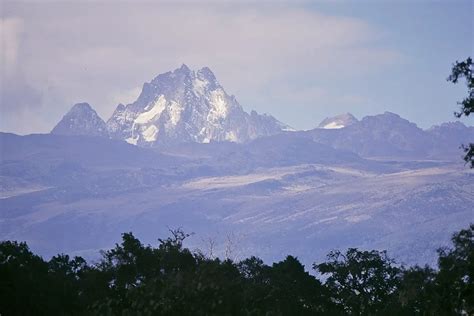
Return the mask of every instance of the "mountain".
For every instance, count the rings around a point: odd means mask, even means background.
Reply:
[[[159,75],[150,82],[143,85],[142,92],[134,103],[126,105],[120,104],[107,122],[107,127],[111,137],[124,140],[133,144],[149,146],[158,143],[194,142],[203,143],[214,141],[229,141],[241,143],[258,137],[276,134],[289,127],[269,115],[260,115],[253,111],[250,115],[245,112],[234,96],[229,96],[209,68],[205,67],[197,71],[193,71],[183,64],[179,69]]]
[[[466,144],[474,141],[474,126],[465,126],[462,122],[456,121],[458,122],[448,122],[433,126],[426,131],[434,137],[441,139],[447,143],[449,143],[455,146],[459,146],[461,144]]]
[[[321,129],[319,128],[309,131],[315,141],[329,145],[335,148],[343,149],[354,152],[364,157],[428,157],[430,151],[433,145],[433,140],[428,133],[417,127],[414,123],[402,118],[398,115],[390,112],[386,112],[379,115],[365,117],[360,121],[355,122],[345,128],[337,129]]]
[[[24,136],[19,136],[14,134],[0,133],[0,146],[2,154],[0,156],[0,199],[21,193],[55,188],[70,196],[76,194],[80,199],[84,192],[94,192],[94,195],[106,195],[111,192],[131,190],[138,190],[148,183],[157,186],[164,182],[171,183],[174,178],[179,178],[186,171],[184,167],[189,159],[181,157],[171,156],[147,149],[131,145],[125,142],[102,137],[77,136],[73,135],[36,134]],[[175,172],[179,166],[181,172]]]
[[[348,150],[366,158],[371,157],[395,159],[404,158],[416,159],[459,160],[462,153],[459,148],[461,144],[466,144],[474,140],[474,127],[467,127],[462,122],[444,123],[426,130],[421,129],[415,124],[391,112],[387,112],[378,115],[366,116],[361,121],[356,121],[344,128],[324,128],[325,126],[336,127],[339,121],[329,119],[320,124],[323,128],[317,128],[306,132],[313,137],[314,141],[328,145],[337,149]]]
[[[267,261],[276,261],[283,253],[296,255],[309,265],[323,259],[328,250],[352,247],[367,249],[385,249],[400,262],[422,264],[435,262],[437,248],[446,245],[452,232],[465,227],[474,207],[474,173],[463,166],[459,144],[474,141],[474,129],[458,122],[442,124],[425,130],[393,113],[387,112],[358,120],[349,114],[328,118],[314,130],[287,132],[288,127],[268,115],[245,112],[233,96],[228,96],[208,67],[194,72],[184,65],[177,70],[160,75],[143,86],[143,91],[134,103],[118,106],[106,125],[88,104],[76,104],[50,134],[20,136],[0,132],[0,240],[26,240],[34,251],[46,256],[62,252],[97,257],[98,250],[113,247],[122,232],[131,231],[148,243],[165,234],[169,228],[180,227],[199,236],[188,246],[194,249],[206,249],[206,241],[216,238],[216,254],[223,256],[228,252],[229,243],[236,244],[242,257],[257,255]]]
[[[456,122],[449,122],[434,126],[426,131],[432,138],[438,146],[434,147],[431,154],[437,157],[456,156],[459,160],[462,155],[461,146],[474,142],[474,126],[467,126],[458,121]]]
[[[52,130],[50,134],[65,135],[73,135],[96,136],[108,137],[107,127],[105,123],[92,108],[88,103],[77,103],[70,110]]]
[[[358,122],[358,121],[353,115],[349,113],[345,113],[345,114],[338,115],[333,117],[324,119],[319,125],[318,128],[329,129],[338,129],[346,127]]]
[[[131,231],[146,243],[156,242],[157,237],[166,236],[169,228],[181,227],[196,236],[185,240],[190,248],[207,250],[207,241],[215,238],[216,254],[223,257],[231,251],[240,258],[257,255],[267,261],[274,261],[286,254],[295,255],[308,265],[320,260],[332,249],[355,247],[363,249],[385,249],[400,262],[422,264],[435,262],[437,248],[446,245],[452,232],[465,228],[474,208],[474,174],[462,165],[461,161],[454,163],[426,161],[374,161],[315,142],[309,133],[293,132],[258,138],[247,143],[223,142],[191,143],[155,148],[145,148],[103,137],[49,135],[32,135],[22,136],[0,133],[0,240],[27,241],[32,250],[48,257],[61,252],[97,258],[99,250],[113,247],[123,232]],[[342,131],[349,128],[322,131]]]

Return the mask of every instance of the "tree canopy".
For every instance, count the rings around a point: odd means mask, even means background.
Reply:
[[[474,112],[474,88],[473,69],[473,65],[472,58],[468,57],[465,61],[460,62],[456,61],[452,68],[451,75],[446,79],[455,84],[459,82],[460,79],[464,78],[466,81],[466,85],[468,89],[468,96],[458,103],[461,107],[460,112],[454,112],[455,116],[459,118],[463,116],[468,116]],[[470,143],[470,144],[462,146],[465,152],[464,160],[469,164],[471,168],[474,168],[474,143]]]
[[[464,315],[474,314],[474,225],[453,235],[453,247],[439,249],[439,268],[417,267],[406,268],[397,264],[383,251],[363,251],[352,248],[345,252],[333,251],[328,254],[327,261],[313,264],[315,274],[310,274],[296,257],[288,256],[282,261],[267,265],[259,258],[251,257],[239,262],[206,257],[199,252],[193,252],[183,246],[183,241],[189,236],[181,231],[172,231],[172,236],[165,239],[159,239],[158,248],[143,244],[131,233],[122,234],[122,243],[102,253],[102,259],[94,264],[89,264],[80,257],[72,258],[64,254],[56,255],[48,261],[32,253],[26,244],[13,241],[0,242],[0,314],[5,315]],[[323,275],[323,280],[318,279],[317,275]]]

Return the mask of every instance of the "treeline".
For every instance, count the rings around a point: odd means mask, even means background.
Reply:
[[[405,267],[398,265],[383,252],[350,249],[343,253],[336,251],[329,254],[325,263],[315,263],[312,267],[320,279],[308,273],[296,257],[288,256],[282,261],[268,265],[254,256],[239,262],[209,258],[198,252],[193,252],[183,246],[183,240],[188,236],[181,231],[172,231],[172,236],[164,240],[160,240],[157,248],[143,244],[130,233],[123,234],[122,243],[105,252],[98,264],[90,265],[80,257],[71,258],[67,255],[61,254],[47,261],[32,253],[25,243],[6,241],[0,243],[0,315],[7,315],[474,315],[474,224],[452,236],[452,247],[439,250],[438,266],[436,270],[429,267]]]

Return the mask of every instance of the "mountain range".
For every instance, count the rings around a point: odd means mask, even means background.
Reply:
[[[336,248],[387,249],[390,255],[405,263],[433,264],[437,248],[447,244],[451,233],[465,227],[474,220],[474,174],[463,165],[459,145],[474,140],[474,129],[459,122],[442,124],[425,130],[391,112],[358,119],[348,113],[324,120],[313,130],[295,131],[271,116],[245,112],[233,96],[228,96],[208,67],[194,72],[184,65],[172,72],[167,72],[144,84],[142,92],[134,103],[119,106],[105,123],[87,103],[76,104],[49,134],[21,136],[0,132],[0,239],[26,240],[35,252],[48,256],[61,252],[96,257],[99,250],[113,246],[122,232],[133,231],[141,240],[152,243],[166,234],[168,227],[182,227],[185,231],[196,233],[187,246],[205,251],[210,239],[216,245],[214,251],[224,257],[232,247],[234,259],[254,255],[273,262],[288,254],[297,255],[305,264],[324,259],[325,253]]]
[[[190,70],[184,63],[179,69],[159,75],[149,82],[143,85],[142,91],[136,101],[127,105],[119,104],[110,118],[105,123],[88,103],[77,103],[51,131],[51,134],[100,136],[125,141],[131,144],[142,146],[171,146],[182,143],[206,143],[218,141],[245,143],[258,138],[288,132],[296,132],[291,127],[277,120],[272,115],[245,112],[234,96],[229,96],[209,68],[205,67],[196,71]],[[354,152],[364,157],[453,159],[460,156],[459,148],[461,144],[470,142],[474,137],[474,127],[467,127],[462,122],[447,123],[424,130],[396,114],[387,112],[378,115],[367,116],[358,121],[350,112],[325,119],[315,129],[307,131],[298,131],[299,134],[307,134],[316,142],[335,148]]]
[[[272,135],[291,128],[269,115],[261,115],[254,111],[249,114],[245,112],[234,96],[228,95],[219,83],[211,70],[206,67],[193,72],[184,64],[174,71],[161,74],[149,82],[145,83],[137,100],[129,105],[119,104],[110,118],[105,123],[98,119],[91,120],[90,117],[97,117],[94,110],[87,106],[81,106],[82,111],[78,111],[79,105],[75,105],[64,117],[53,130],[52,133],[67,135],[74,133],[78,135],[103,135],[104,124],[110,138],[124,140],[132,144],[146,146],[179,142],[190,142],[207,143],[213,141],[222,141],[245,142],[263,136]]]
[[[474,127],[469,127],[460,122],[446,123],[423,130],[412,123],[396,114],[389,112],[373,116],[367,116],[359,121],[350,120],[350,124],[343,128],[335,129],[319,128],[307,131],[316,142],[323,143],[335,148],[348,150],[356,153],[364,157],[407,158],[434,159],[450,159],[459,158],[461,154],[460,145],[471,142],[474,138]],[[338,122],[339,117],[333,122]]]

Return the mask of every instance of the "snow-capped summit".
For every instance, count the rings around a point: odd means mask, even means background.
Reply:
[[[107,127],[105,123],[92,108],[88,103],[77,103],[70,110],[52,130],[50,134],[69,135],[78,135],[97,136],[108,137]]]
[[[343,114],[328,118],[324,119],[319,125],[318,128],[329,129],[338,129],[346,127],[358,122],[358,121],[353,115],[349,113],[344,113],[346,114]]]
[[[234,96],[228,95],[217,80],[214,74],[209,68],[205,67],[195,71],[183,64],[179,69],[158,75],[150,82],[144,84],[141,93],[136,101],[125,106],[119,105],[107,123],[107,127],[111,137],[125,140],[130,143],[141,145],[150,145],[156,143],[187,142],[194,142],[205,143],[213,141],[223,141],[244,142],[262,136],[272,135],[290,128],[269,115],[249,114],[245,112]]]

